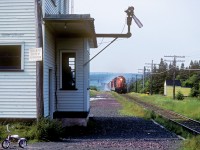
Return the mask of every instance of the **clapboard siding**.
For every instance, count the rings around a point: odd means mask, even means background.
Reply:
[[[69,0],[57,0],[56,1],[55,5],[51,0],[45,0],[45,14],[68,14],[69,12]],[[66,1],[66,3],[64,2]]]
[[[0,0],[0,44],[4,44],[6,43],[10,44],[15,43],[22,43],[24,46],[24,71],[20,72],[0,72],[0,118],[36,118],[36,77],[35,62],[29,62],[28,57],[28,52],[30,48],[35,47],[36,43],[35,38],[36,40],[35,33],[35,16],[34,12],[35,12],[34,0]]]
[[[50,0],[45,0],[45,14],[58,14],[58,0],[56,0],[56,5],[54,5],[54,3]]]
[[[69,0],[60,0],[61,4],[60,2],[60,13],[63,14],[69,14]]]
[[[57,92],[57,111],[84,111],[84,94],[83,87],[84,89],[83,80],[83,75],[84,77],[83,70],[83,50],[84,40],[80,38],[81,39],[77,38],[73,39],[63,39],[57,40],[57,84],[58,89]],[[59,67],[60,61],[60,53],[61,51],[65,51],[76,52],[76,86],[77,90],[59,90],[60,86],[60,65]]]
[[[55,106],[55,48],[56,50],[55,43],[55,39],[49,28],[45,28],[45,39],[44,50],[45,48],[44,55],[44,92],[43,90],[44,96],[44,115],[47,116],[52,114],[55,109],[54,110]],[[49,86],[49,69],[53,70],[52,71],[52,80],[51,78],[52,85],[51,87],[52,91],[50,91]],[[51,92],[51,99],[50,99],[49,94],[49,92]],[[51,113],[49,109],[49,108],[51,104]],[[49,101],[50,100],[51,100],[51,102]]]
[[[89,82],[90,80],[89,75],[90,77],[90,66],[89,64],[91,63],[86,63],[88,64],[84,65],[84,75],[83,79],[84,83],[83,81],[84,85],[84,111],[89,111],[90,107],[89,109],[90,95],[89,90],[90,86]],[[85,64],[90,58],[90,48],[89,44],[88,39],[84,39],[84,46],[83,59],[84,57],[83,64]]]

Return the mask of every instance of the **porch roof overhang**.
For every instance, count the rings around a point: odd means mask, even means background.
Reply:
[[[87,14],[46,14],[44,18],[45,25],[49,26],[54,30],[54,34],[58,37],[77,38],[87,38],[89,39],[89,43],[91,48],[97,48],[97,43],[95,30],[94,23],[94,19],[89,16],[91,15]]]

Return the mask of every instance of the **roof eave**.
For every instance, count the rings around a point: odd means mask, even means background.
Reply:
[[[94,23],[94,18],[90,18],[90,15],[88,14],[80,14],[82,15],[76,14],[48,14],[44,17],[43,21],[44,19],[45,24],[50,25],[55,31],[56,36],[60,37],[79,38],[87,38],[89,39],[89,43],[91,48],[97,48],[97,43],[95,30]]]

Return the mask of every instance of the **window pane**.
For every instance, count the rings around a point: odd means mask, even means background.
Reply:
[[[69,61],[74,62],[75,60],[75,58],[69,58]]]
[[[68,53],[64,52],[66,53],[62,53],[62,89],[75,89],[75,85],[76,81],[75,76],[75,53]]]
[[[8,70],[17,69],[21,69],[21,45],[0,45],[0,70]]]

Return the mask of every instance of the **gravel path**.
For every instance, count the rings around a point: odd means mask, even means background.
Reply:
[[[168,131],[152,121],[134,117],[128,117],[119,115],[118,111],[121,107],[119,103],[113,98],[108,95],[101,95],[96,98],[93,98],[91,102],[91,109],[88,127],[74,127],[68,128],[67,133],[67,137],[61,142],[42,142],[28,145],[27,149],[50,150],[64,150],[62,149],[71,150],[130,150],[134,149],[135,150],[175,150],[180,148],[181,141],[175,134]]]

